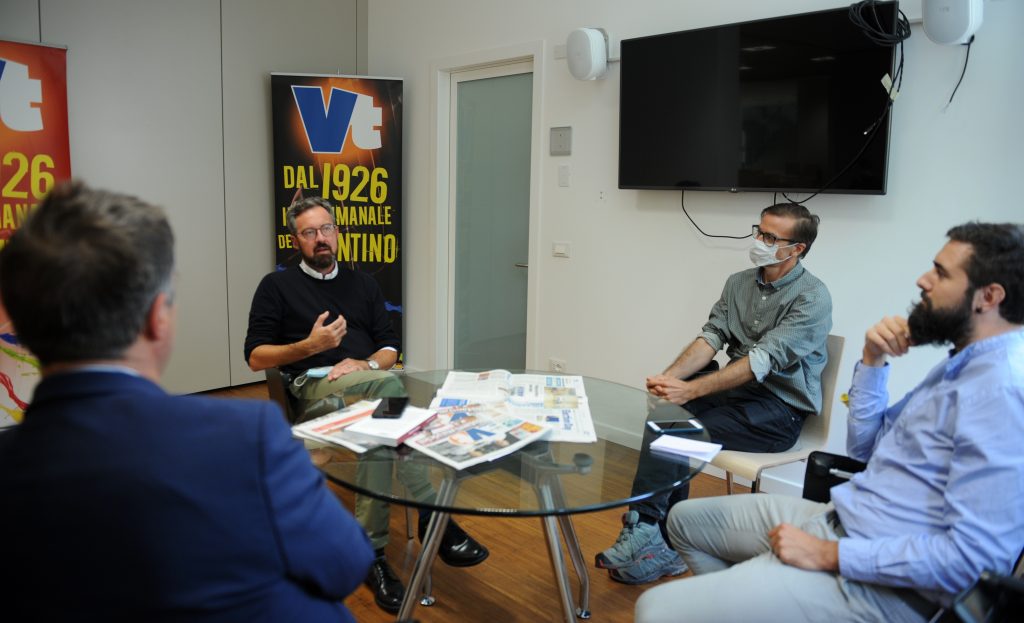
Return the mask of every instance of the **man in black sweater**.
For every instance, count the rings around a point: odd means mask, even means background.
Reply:
[[[398,360],[399,339],[386,312],[383,295],[376,281],[369,275],[342,267],[337,261],[338,231],[331,203],[314,196],[294,203],[286,214],[293,244],[301,253],[300,265],[265,275],[253,297],[244,349],[246,359],[253,372],[279,366],[289,379],[289,389],[300,401],[307,417],[331,408],[348,393],[375,397],[405,395],[402,383],[388,371]],[[374,592],[377,605],[390,612],[398,612],[405,589],[383,556],[388,541],[389,511],[386,503],[357,495],[355,515],[368,534],[377,556],[366,581]],[[441,543],[439,554],[443,561],[453,566],[470,566],[482,562],[490,553],[451,521]],[[413,494],[427,499],[435,495],[428,482],[408,474]],[[387,474],[366,474],[368,479],[380,480],[379,488],[386,487],[393,476]],[[420,516],[420,536],[424,533],[429,513]]]

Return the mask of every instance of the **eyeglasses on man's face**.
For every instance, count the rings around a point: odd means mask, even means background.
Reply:
[[[310,241],[314,240],[316,238],[317,232],[328,238],[336,233],[338,228],[334,223],[327,223],[317,228],[308,228],[299,232],[299,236],[305,240]]]
[[[802,241],[778,237],[774,234],[762,231],[758,225],[754,224],[752,227],[752,236],[755,238],[759,238],[768,246],[772,246],[780,241],[792,243],[798,243]]]

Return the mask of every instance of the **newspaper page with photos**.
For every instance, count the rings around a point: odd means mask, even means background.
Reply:
[[[373,444],[360,443],[345,435],[345,429],[354,423],[365,420],[371,417],[380,400],[361,400],[347,407],[296,425],[291,428],[294,436],[315,441],[339,445],[358,453],[365,453]]]
[[[512,414],[525,420],[550,427],[551,432],[546,440],[563,442],[590,443],[597,440],[582,377],[546,374],[522,374],[514,375],[504,370],[492,370],[482,373],[453,371],[449,373],[431,406],[435,408],[464,405],[486,401],[506,401]]]
[[[542,437],[549,431],[548,426],[531,422],[512,414],[505,402],[489,402],[442,408],[438,409],[436,417],[418,434],[406,440],[408,446],[456,469],[462,469],[508,455]]]

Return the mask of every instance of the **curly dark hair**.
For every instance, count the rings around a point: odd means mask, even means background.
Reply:
[[[973,248],[965,268],[971,288],[976,289],[994,283],[1000,284],[1005,291],[1005,297],[999,308],[1000,317],[1012,323],[1024,325],[1024,225],[1009,223],[984,223],[973,221],[953,227],[946,233],[950,240],[967,244]]]

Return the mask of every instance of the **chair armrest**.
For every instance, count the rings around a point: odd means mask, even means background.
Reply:
[[[846,481],[855,473],[863,470],[867,466],[863,462],[841,455],[819,451],[815,451],[808,456],[803,488],[803,498],[819,502],[828,502],[830,498],[830,489]]]
[[[997,574],[986,570],[976,583],[966,589],[957,596],[952,606],[953,617],[945,617],[942,621],[957,621],[965,623],[982,623],[994,621],[1006,621],[1015,620],[1012,612],[1021,612],[1024,607],[1024,580],[1017,578]]]

